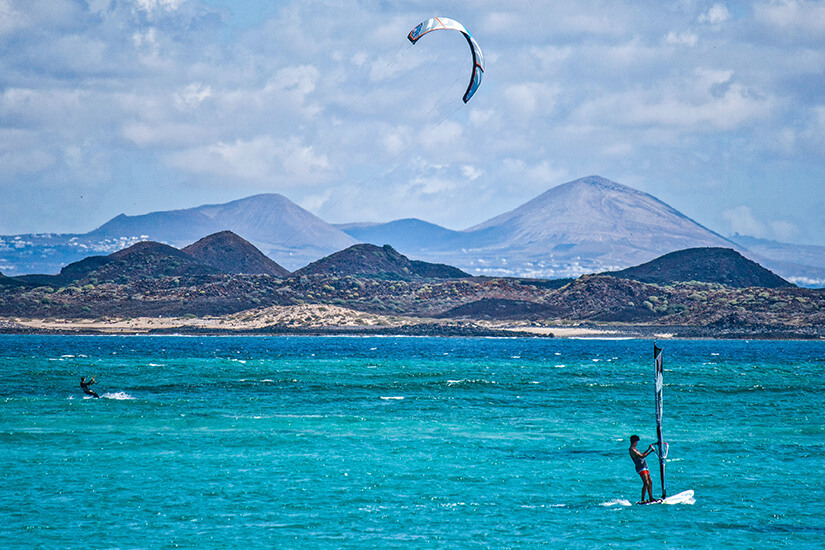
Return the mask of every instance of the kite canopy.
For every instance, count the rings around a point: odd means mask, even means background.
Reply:
[[[460,23],[452,19],[440,17],[435,17],[423,22],[418,25],[409,33],[408,38],[413,45],[424,35],[434,30],[455,30],[461,32],[466,39],[471,49],[473,60],[473,66],[470,83],[462,99],[466,104],[480,86],[484,69],[484,61],[482,53],[476,41],[466,28]]]

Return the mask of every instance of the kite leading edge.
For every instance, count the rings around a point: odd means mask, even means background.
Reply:
[[[467,103],[480,86],[484,70],[484,61],[482,53],[476,41],[466,28],[460,23],[452,19],[441,17],[435,17],[421,23],[410,31],[408,38],[413,45],[424,35],[434,30],[455,30],[461,32],[466,39],[470,47],[473,59],[473,67],[470,82],[463,98],[464,103]]]

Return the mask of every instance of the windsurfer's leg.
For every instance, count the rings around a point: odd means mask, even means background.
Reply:
[[[649,495],[649,501],[653,500],[652,493],[652,481],[649,473],[644,472],[641,476],[643,485],[642,490],[642,495],[641,502],[647,502],[648,500],[645,499],[645,494]]]

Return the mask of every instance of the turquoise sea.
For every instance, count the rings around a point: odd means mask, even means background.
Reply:
[[[639,340],[505,339],[378,337],[297,337],[11,336],[0,336],[0,453],[4,484],[0,505],[0,548],[602,548],[606,547],[741,548],[820,548],[825,540],[825,342],[659,341],[665,352],[665,438],[671,447],[667,463],[669,494],[694,489],[694,504],[635,506],[642,486],[627,453],[629,435],[638,432],[645,447],[655,439],[652,342]],[[85,399],[78,385],[80,375],[97,376],[100,399]],[[660,492],[657,468],[653,467],[654,492]]]

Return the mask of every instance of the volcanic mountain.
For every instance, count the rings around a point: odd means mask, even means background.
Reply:
[[[598,176],[591,176],[557,186],[519,207],[463,231],[453,231],[417,220],[400,223],[340,226],[351,235],[373,243],[379,236],[406,254],[431,261],[442,261],[477,274],[530,276],[557,278],[636,265],[675,250],[709,246],[735,248],[736,244],[697,223],[653,196]],[[416,240],[412,226],[417,228],[421,239]]]
[[[157,212],[136,216],[120,215],[85,236],[96,239],[119,238],[130,236],[161,241],[180,248],[207,235],[229,230],[247,240],[266,255],[291,269],[301,267],[311,261],[356,243],[355,239],[317,217],[279,194],[260,194],[223,204],[199,206],[191,209]]]
[[[223,231],[205,237],[182,249],[182,251],[202,263],[212,266],[223,273],[236,274],[264,274],[279,277],[286,277],[290,273],[285,269],[259,251],[254,245],[230,231]]]
[[[693,248],[670,253],[646,263],[619,271],[605,274],[618,278],[637,280],[641,282],[666,285],[675,282],[687,282],[692,281],[717,283],[736,288],[762,287],[767,288],[794,287],[794,285],[737,252],[727,248]]]
[[[323,258],[295,272],[294,276],[314,275],[337,276],[361,276],[389,280],[408,280],[424,278],[457,278],[470,277],[470,275],[452,266],[410,260],[388,245],[381,247],[369,244],[360,244]]]

